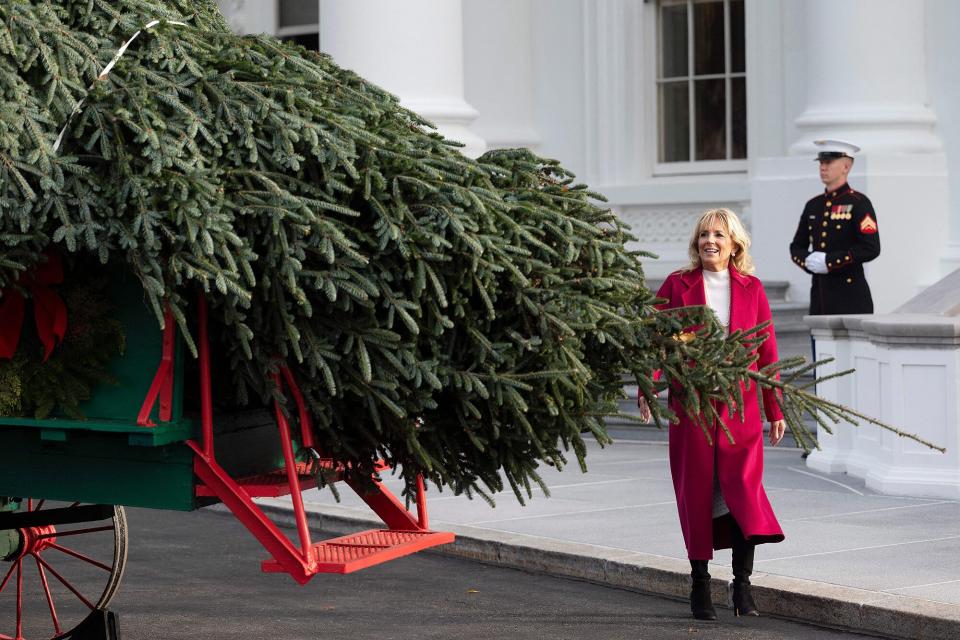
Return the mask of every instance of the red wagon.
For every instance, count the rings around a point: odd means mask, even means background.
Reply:
[[[0,638],[55,638],[66,634],[92,611],[107,608],[120,583],[127,557],[128,532],[123,506],[189,511],[218,502],[226,506],[269,552],[262,571],[287,573],[302,585],[319,573],[348,573],[453,540],[453,534],[429,529],[423,481],[418,479],[415,516],[376,477],[365,483],[346,481],[385,523],[385,527],[320,542],[312,541],[301,492],[317,486],[318,471],[329,481],[344,480],[344,465],[324,455],[293,373],[279,362],[271,376],[278,389],[293,401],[289,419],[277,404],[272,413],[214,414],[206,305],[202,295],[198,300],[196,321],[199,359],[187,358],[171,317],[162,333],[144,303],[139,283],[131,276],[114,277],[111,290],[126,337],[126,351],[111,363],[111,373],[121,384],[100,388],[83,408],[86,420],[0,418],[0,608]],[[254,499],[290,495],[297,534],[292,540],[266,516]],[[199,412],[184,411],[184,374],[187,366],[199,368]]]

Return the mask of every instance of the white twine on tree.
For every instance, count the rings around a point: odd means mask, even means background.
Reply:
[[[87,92],[91,91],[96,83],[106,78],[119,60],[125,53],[128,48],[141,33],[154,27],[162,22],[169,24],[183,26],[188,26],[187,23],[170,20],[152,20],[141,29],[135,32],[117,51],[113,58],[104,68],[97,77],[95,81],[88,87]],[[65,124],[61,130],[53,146],[53,151],[57,152],[74,117],[80,112],[86,98],[82,98],[77,103],[71,112]]]

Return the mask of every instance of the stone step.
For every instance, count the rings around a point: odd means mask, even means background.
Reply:
[[[782,303],[787,304],[787,294],[789,286],[789,281],[769,280],[763,280],[764,288],[771,306],[775,303]]]
[[[807,314],[809,306],[805,303],[787,302],[771,302],[772,318],[776,335],[779,357],[783,359],[800,355],[809,359],[811,355],[809,327],[803,322],[803,316]]]

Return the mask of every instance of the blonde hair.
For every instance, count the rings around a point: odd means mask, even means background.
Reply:
[[[751,242],[749,235],[739,218],[733,211],[727,208],[719,208],[706,211],[702,214],[694,228],[688,247],[688,253],[691,263],[682,271],[692,271],[702,267],[699,255],[699,236],[705,227],[714,222],[719,222],[726,230],[734,246],[730,260],[738,272],[744,274],[752,274],[755,270],[752,259],[749,253]]]

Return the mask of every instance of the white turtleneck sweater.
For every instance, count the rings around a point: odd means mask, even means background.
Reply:
[[[716,272],[703,269],[703,278],[707,304],[716,315],[722,327],[729,333],[730,315],[730,274],[728,270]]]
[[[704,269],[702,273],[706,300],[707,304],[715,314],[725,333],[729,333],[731,297],[730,288],[730,274],[728,270],[716,272]],[[715,459],[713,486],[713,501],[712,516],[716,518],[730,512],[723,497],[717,472]]]

